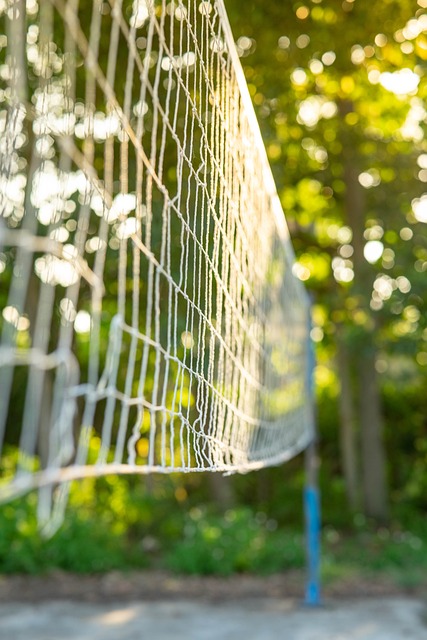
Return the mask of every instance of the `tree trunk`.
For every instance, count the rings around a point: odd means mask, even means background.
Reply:
[[[211,499],[222,512],[235,506],[235,499],[232,484],[232,478],[229,476],[223,476],[218,473],[214,472],[212,473],[208,473],[208,482]]]
[[[366,515],[382,522],[388,522],[388,494],[386,480],[386,465],[383,441],[383,420],[379,386],[375,366],[375,352],[371,348],[364,353],[359,354],[360,390],[361,440],[362,448],[364,509]]]
[[[356,423],[351,384],[350,367],[350,359],[348,350],[340,331],[337,337],[337,361],[340,384],[341,386],[339,398],[340,422],[340,442],[342,465],[345,483],[346,493],[350,508],[354,511],[360,509],[360,481],[358,463]]]
[[[354,293],[358,296],[359,306],[366,314],[366,320],[363,326],[358,326],[359,334],[351,348],[354,358],[358,383],[362,462],[364,511],[366,516],[374,518],[379,521],[386,522],[388,518],[388,493],[387,489],[385,455],[383,443],[383,420],[379,385],[375,369],[376,351],[374,334],[375,324],[369,304],[372,290],[372,272],[364,257],[365,204],[364,191],[358,181],[360,170],[356,139],[350,127],[345,127],[344,116],[353,109],[352,103],[342,103],[339,110],[343,119],[342,135],[344,179],[346,187],[345,198],[345,213],[348,224],[353,231]]]

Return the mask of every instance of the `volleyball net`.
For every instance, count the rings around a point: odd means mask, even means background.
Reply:
[[[306,447],[313,437],[309,344],[309,306],[306,292],[292,271],[294,259],[288,231],[222,0],[166,2],[151,0],[10,0],[1,4],[0,68],[0,406],[1,500],[9,499],[35,487],[41,490],[40,516],[48,519],[52,502],[66,495],[66,481],[92,475],[186,471],[242,472],[285,461]]]

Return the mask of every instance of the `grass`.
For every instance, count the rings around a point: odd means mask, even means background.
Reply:
[[[303,531],[280,526],[265,514],[242,507],[217,514],[204,507],[194,507],[187,510],[173,510],[168,502],[150,499],[115,477],[110,483],[106,480],[101,491],[95,494],[90,482],[73,489],[65,522],[52,538],[45,540],[38,530],[36,518],[36,496],[32,495],[5,506],[0,511],[0,572],[5,574],[18,573],[42,573],[55,569],[84,573],[161,568],[180,574],[215,575],[224,576],[241,572],[264,575],[294,569],[303,569],[306,564]],[[403,589],[413,589],[427,584],[426,524],[421,519],[413,522],[411,528],[398,525],[379,529],[362,522],[344,531],[326,526],[322,533],[322,578],[326,585],[345,579],[385,580]]]
[[[393,584],[397,587],[407,590],[426,585],[427,563],[425,525],[421,522],[413,522],[411,530],[396,524],[389,528],[364,525],[350,532],[342,533],[327,527],[323,533],[323,551],[322,572],[323,578],[326,583],[332,582],[337,579],[356,577],[372,580],[384,580]]]
[[[181,574],[222,575],[244,572],[264,575],[294,569],[305,569],[305,547],[302,527],[285,517],[279,522],[265,512],[242,506],[220,513],[211,506],[198,506],[197,502],[182,499],[182,489],[178,495],[172,479],[153,480],[150,492],[139,479],[120,476],[107,476],[96,481],[90,478],[72,484],[64,523],[54,536],[46,540],[39,531],[36,518],[37,497],[35,493],[0,507],[0,573],[41,573],[56,569],[84,573],[153,568],[161,568]],[[397,514],[393,526],[378,528],[357,515],[349,525],[340,520],[341,510],[337,507],[336,527],[324,526],[322,534],[322,573],[325,583],[351,576],[386,579],[403,588],[414,588],[427,583],[427,521],[415,511]],[[329,501],[327,516],[331,522],[331,509],[335,502]]]

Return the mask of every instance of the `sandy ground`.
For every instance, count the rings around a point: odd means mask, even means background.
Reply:
[[[232,640],[420,640],[427,640],[427,591],[423,588],[406,594],[389,580],[376,581],[358,578],[337,581],[325,588],[322,607],[306,608],[302,602],[304,575],[300,572],[289,572],[265,578],[244,575],[227,578],[211,577],[193,577],[181,578],[160,572],[113,573],[102,575],[83,576],[57,572],[46,576],[0,576],[0,640]]]
[[[217,603],[216,604],[185,600],[99,604],[67,601],[48,601],[32,604],[12,603],[0,605],[0,639],[5,640],[234,640],[241,638],[249,640],[427,640],[427,604],[419,599],[397,598],[375,598],[351,601],[343,600],[314,609],[307,609],[290,599],[256,599]]]

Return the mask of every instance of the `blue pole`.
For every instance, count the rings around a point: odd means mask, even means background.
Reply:
[[[317,488],[312,486],[307,485],[304,492],[306,528],[307,566],[307,579],[305,593],[305,603],[310,606],[316,606],[320,605],[320,505],[319,492]]]
[[[308,365],[307,390],[312,402],[313,428],[313,439],[306,450],[305,457],[306,481],[304,493],[304,503],[307,561],[307,578],[305,594],[305,603],[309,606],[320,606],[320,556],[321,552],[320,543],[320,495],[318,485],[318,465],[315,405],[314,371],[315,363],[314,345],[310,335],[312,324],[309,310],[308,329],[308,343],[307,347]]]

